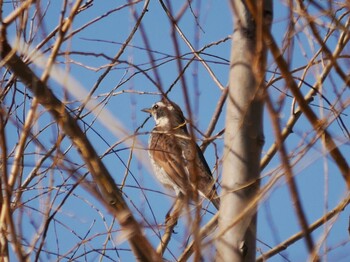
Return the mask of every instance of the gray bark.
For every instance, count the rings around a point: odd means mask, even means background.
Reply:
[[[272,16],[272,1],[265,1],[262,7],[257,6],[261,1],[252,1],[230,0],[234,19],[234,32],[232,38],[232,44],[229,83],[229,90],[226,119],[225,144],[223,163],[223,169],[221,207],[219,217],[219,229],[217,245],[218,255],[218,261],[254,261],[256,250],[256,200],[259,187],[260,161],[261,152],[264,141],[263,128],[264,75],[265,67],[266,48],[264,48],[261,30],[269,30],[269,26]]]

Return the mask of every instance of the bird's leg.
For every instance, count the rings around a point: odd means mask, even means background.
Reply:
[[[180,211],[183,203],[184,201],[184,195],[180,193],[177,197],[175,201],[172,205],[168,212],[166,213],[165,220],[167,221],[171,219],[173,216],[177,221],[177,219],[179,216]]]
[[[168,221],[170,219],[171,213],[175,205],[178,200],[176,199],[174,203],[173,201],[173,203],[169,210],[166,214],[165,217],[165,221]]]
[[[170,240],[172,235],[174,232],[174,227],[176,226],[179,215],[183,206],[184,201],[183,197],[179,196],[178,196],[176,200],[169,211],[168,211],[166,215],[165,226],[165,230],[160,243],[157,248],[157,252],[160,254],[163,254]]]

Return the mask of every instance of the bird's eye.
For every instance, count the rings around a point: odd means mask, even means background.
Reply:
[[[157,104],[153,106],[153,109],[158,109],[159,106]]]

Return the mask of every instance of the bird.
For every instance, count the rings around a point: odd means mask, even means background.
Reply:
[[[142,111],[151,114],[155,122],[155,126],[150,133],[148,144],[148,152],[154,171],[156,178],[167,188],[174,190],[177,197],[186,197],[190,201],[193,197],[193,193],[195,189],[203,197],[209,199],[217,210],[219,210],[220,204],[220,199],[217,193],[214,178],[200,148],[191,138],[187,129],[187,122],[181,109],[179,106],[167,98],[153,104],[151,108],[142,109]]]

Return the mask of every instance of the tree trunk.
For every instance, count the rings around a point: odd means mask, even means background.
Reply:
[[[262,30],[268,30],[272,15],[272,1],[252,1],[230,0],[234,18],[234,31],[232,39],[231,59],[229,81],[229,90],[226,119],[225,146],[223,159],[222,198],[219,220],[219,232],[217,245],[218,253],[218,261],[254,261],[256,252],[256,198],[259,187],[260,159],[262,147],[264,142],[263,129],[263,116],[264,82],[266,50],[263,45]]]

